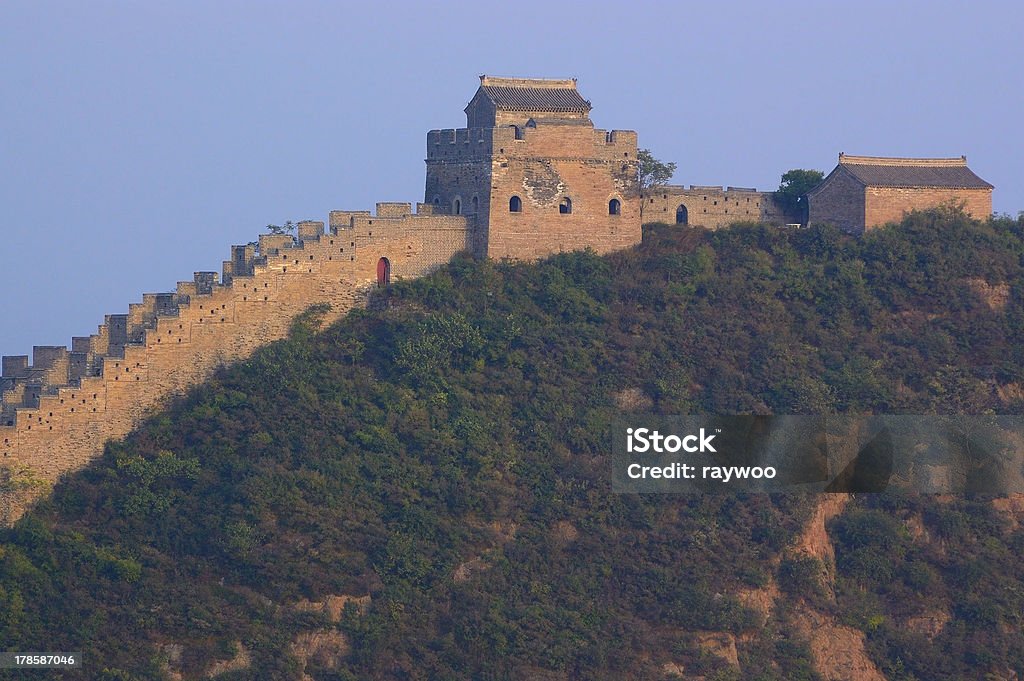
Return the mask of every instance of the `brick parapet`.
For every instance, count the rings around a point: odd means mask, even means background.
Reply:
[[[684,224],[712,229],[719,229],[737,222],[759,222],[767,224],[785,224],[788,220],[773,199],[773,192],[764,192],[751,188],[698,185],[663,185],[650,188],[643,193],[642,200],[643,222],[648,223],[661,222],[671,224]],[[677,213],[681,205],[686,207],[684,223],[677,223]]]
[[[365,211],[333,212],[327,231],[322,222],[306,221],[298,225],[301,239],[285,235],[261,235],[258,246],[234,246],[220,282],[216,273],[198,272],[190,282],[179,282],[174,292],[145,294],[141,302],[130,304],[128,314],[108,315],[94,336],[74,338],[71,351],[64,347],[37,347],[31,365],[26,357],[3,357],[3,389],[0,416],[0,466],[27,466],[36,476],[53,482],[62,473],[81,467],[101,452],[107,439],[123,437],[151,410],[208,377],[215,368],[245,357],[260,346],[286,336],[296,315],[314,304],[327,303],[332,307],[325,320],[331,321],[362,301],[376,283],[377,261],[388,257],[392,279],[417,277],[447,262],[455,253],[466,248],[471,219],[465,216],[413,214],[409,203],[381,203],[378,216]],[[334,219],[343,212],[350,218],[341,229]],[[16,514],[21,510],[24,499],[14,504]]]

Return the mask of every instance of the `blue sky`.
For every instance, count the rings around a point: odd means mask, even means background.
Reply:
[[[325,218],[329,209],[367,209],[384,200],[423,200],[425,134],[430,128],[460,127],[479,74],[576,77],[598,127],[635,129],[656,156],[679,163],[675,183],[775,187],[788,168],[832,169],[838,154],[968,156],[972,169],[995,185],[994,209],[1016,215],[1024,206],[1024,137],[1019,128],[1024,102],[1024,8],[1012,2],[533,3],[483,3],[51,2],[6,0],[0,4],[0,200],[5,216],[0,258],[0,354],[18,354],[94,332],[104,313],[123,312],[145,292],[169,290],[196,270],[219,270],[231,244],[249,242],[266,223]]]

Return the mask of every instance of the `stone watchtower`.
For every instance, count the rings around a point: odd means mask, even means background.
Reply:
[[[640,243],[641,229],[637,175],[637,134],[633,131],[595,129],[589,115],[592,105],[579,94],[575,80],[500,78],[481,76],[479,88],[466,108],[467,128],[429,131],[428,135],[425,201],[441,213],[463,214],[472,218],[471,248],[477,254],[497,258],[531,259],[557,252],[591,247],[600,254]]]

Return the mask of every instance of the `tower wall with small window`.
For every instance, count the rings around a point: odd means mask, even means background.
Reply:
[[[437,214],[465,215],[471,220],[470,247],[474,253],[482,254],[486,252],[486,228],[490,198],[490,162],[493,138],[492,129],[482,128],[435,130],[428,133],[426,183],[424,200]]]
[[[638,136],[632,131],[607,131],[568,121],[550,121],[527,125],[521,129],[519,140],[515,138],[515,129],[507,126],[494,129],[494,153],[491,162],[491,199],[487,224],[487,256],[533,259],[557,252],[590,248],[600,253],[631,247],[641,240],[636,157]]]
[[[427,141],[425,201],[444,213],[460,213],[472,216],[471,241],[473,252],[495,258],[534,259],[558,252],[588,248],[603,253],[632,246],[641,241],[639,188],[637,182],[637,134],[632,131],[608,131],[595,128],[589,117],[590,103],[580,97],[574,80],[506,79],[482,76],[480,88],[466,108],[467,128],[429,131]]]

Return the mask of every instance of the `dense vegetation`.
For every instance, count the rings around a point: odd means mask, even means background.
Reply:
[[[777,580],[793,602],[805,601],[864,631],[877,664],[898,679],[976,678],[1010,669],[1024,674],[1021,628],[1024,535],[983,500],[861,499],[831,526],[839,561],[834,597],[799,560],[780,558],[816,500],[797,497],[617,495],[610,493],[607,454],[609,420],[626,407],[665,413],[1020,412],[1024,366],[1024,220],[972,221],[954,212],[937,210],[854,240],[826,228],[788,232],[747,224],[716,232],[651,227],[642,247],[607,257],[574,252],[528,266],[458,259],[430,277],[393,286],[366,309],[319,333],[315,308],[296,324],[292,336],[224,372],[108,450],[96,464],[58,485],[52,496],[0,537],[0,645],[5,650],[81,650],[86,669],[62,678],[164,679],[167,657],[189,679],[245,648],[255,670],[228,671],[223,679],[299,678],[296,634],[317,629],[342,631],[351,649],[339,659],[313,658],[305,669],[314,679],[657,679],[670,661],[713,679],[814,679],[807,649],[789,625],[787,608],[763,625],[736,595]],[[701,649],[695,631],[741,633],[740,673]],[[373,597],[364,614],[349,604],[337,623],[293,605],[333,594]],[[938,609],[951,620],[934,640],[901,625],[909,618]]]

